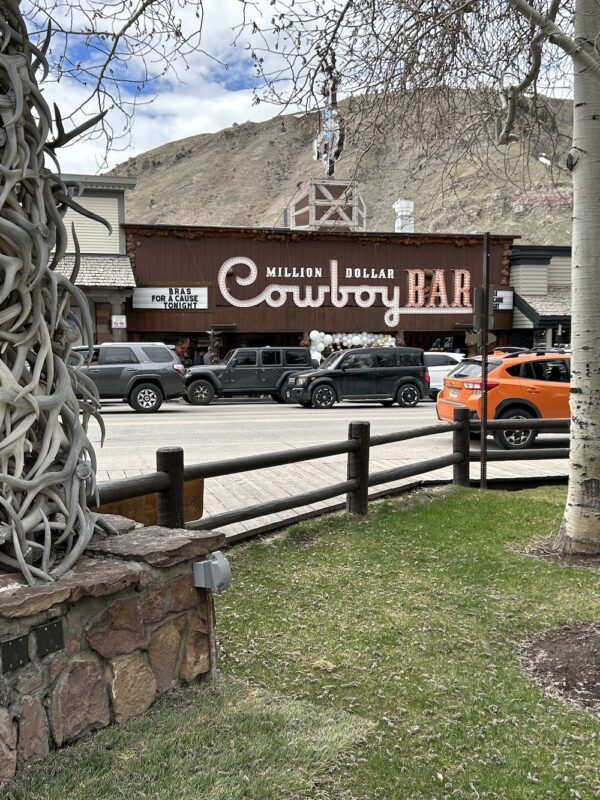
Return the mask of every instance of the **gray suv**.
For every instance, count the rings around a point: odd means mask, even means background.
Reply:
[[[146,413],[158,411],[164,401],[184,396],[185,388],[183,376],[184,368],[175,352],[162,343],[126,342],[94,345],[91,362],[87,363],[88,347],[74,347],[71,356],[71,364],[80,370],[92,380],[97,388],[101,399],[123,399],[137,412]]]
[[[186,369],[185,378],[188,402],[195,405],[207,405],[216,397],[254,396],[269,395],[277,402],[285,402],[289,399],[288,380],[291,375],[307,370],[313,365],[309,348],[301,347],[245,347],[230,351],[220,364],[209,366],[197,366]]]

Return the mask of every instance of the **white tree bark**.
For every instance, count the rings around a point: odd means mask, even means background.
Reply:
[[[574,205],[572,239],[572,324],[571,433],[568,498],[558,544],[565,552],[600,553],[600,82],[585,60],[574,54],[574,101],[572,162]],[[592,52],[600,39],[600,4],[595,0],[577,0],[575,21],[575,40]]]

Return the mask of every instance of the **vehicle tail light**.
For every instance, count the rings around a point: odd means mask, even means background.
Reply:
[[[173,363],[173,367],[182,377],[184,376],[185,368],[181,363],[175,363],[174,365]]]
[[[425,368],[424,375],[424,379],[426,383],[430,383],[430,375],[427,368],[426,370]]]
[[[482,391],[482,380],[473,380],[471,381],[464,381],[464,388],[473,390],[478,391]],[[487,387],[488,391],[500,385],[498,381],[491,381],[487,380]]]

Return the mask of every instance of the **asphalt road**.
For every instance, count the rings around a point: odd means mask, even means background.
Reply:
[[[155,414],[138,414],[124,403],[104,405],[102,413],[106,427],[105,445],[100,448],[100,430],[93,422],[90,432],[98,457],[98,476],[101,481],[154,470],[156,449],[165,446],[180,446],[184,448],[186,463],[199,463],[336,441],[346,438],[350,421],[365,420],[371,422],[371,434],[382,434],[434,424],[437,420],[434,402],[424,401],[414,408],[384,407],[375,403],[343,403],[325,410],[305,409],[296,405],[277,404],[270,400],[239,399],[233,400],[219,400],[208,406],[191,406],[181,401],[167,403]],[[377,454],[383,459],[394,458],[417,460],[447,453],[451,447],[451,434],[441,434],[392,446],[377,449]],[[567,445],[566,436],[545,436],[538,438],[537,447]],[[530,474],[530,467],[524,462],[513,462],[510,469],[516,474]],[[560,472],[565,472],[566,464],[562,461]],[[496,448],[490,439],[489,449]]]
[[[437,421],[434,402],[424,401],[415,408],[383,407],[378,404],[341,403],[327,410],[305,409],[299,406],[278,404],[268,400],[244,400],[220,400],[208,406],[199,407],[180,402],[166,403],[157,413],[148,415],[136,413],[126,404],[106,404],[102,411],[106,429],[105,445],[100,449],[100,432],[96,423],[91,423],[90,434],[97,451],[99,479],[105,480],[153,470],[155,466],[155,450],[164,446],[180,446],[184,448],[186,463],[197,463],[341,440],[347,437],[349,422],[359,420],[370,421],[372,434],[387,433],[428,425]],[[411,445],[411,454],[431,457],[432,451],[449,452],[451,434],[444,434],[428,440],[416,440]]]

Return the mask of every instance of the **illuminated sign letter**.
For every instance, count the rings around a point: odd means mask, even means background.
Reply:
[[[409,269],[405,271],[408,273],[408,300],[407,307],[415,307],[419,308],[424,306],[425,302],[425,272],[421,269]]]
[[[469,271],[465,269],[456,269],[451,271],[454,273],[454,298],[452,304],[452,308],[471,307],[470,295],[471,283],[471,276]]]
[[[431,288],[428,306],[448,307],[448,300],[445,277],[445,271],[441,269],[435,269],[431,282]]]

